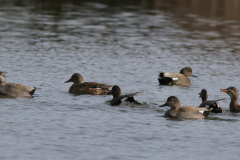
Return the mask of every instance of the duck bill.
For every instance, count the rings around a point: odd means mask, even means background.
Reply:
[[[222,93],[223,92],[228,93],[228,89],[220,89]]]
[[[106,93],[108,94],[106,95],[112,95],[112,91],[110,91]]]
[[[70,78],[69,80],[64,82],[64,83],[73,82]]]
[[[197,93],[199,94],[199,98],[201,98],[201,93]]]
[[[166,103],[165,104],[158,106],[160,107],[164,107],[169,105]]]
[[[195,75],[190,76],[192,77],[199,78]]]

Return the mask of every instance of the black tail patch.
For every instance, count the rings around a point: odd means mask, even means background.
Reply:
[[[31,96],[35,93],[35,89],[36,91],[37,89],[35,86],[33,90],[29,92]]]

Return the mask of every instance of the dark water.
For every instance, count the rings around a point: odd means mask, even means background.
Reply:
[[[240,36],[239,9],[240,1],[214,0],[204,1],[167,1],[161,0],[149,1],[77,1],[29,1],[12,0],[0,2],[0,70],[6,72],[7,82],[15,82],[30,85],[39,88],[35,94],[35,98],[0,99],[0,160],[11,159],[55,159],[59,160],[72,159],[133,159],[239,159],[239,115],[229,112],[230,97],[226,94],[220,92],[220,88],[226,88],[232,85],[240,89],[239,57],[240,49]],[[140,92],[136,99],[144,103],[141,107],[124,103],[116,108],[109,105],[110,96],[92,96],[88,95],[74,96],[68,93],[70,85],[63,83],[75,72],[81,73],[86,81],[95,81],[120,86],[123,93]],[[198,106],[201,101],[197,94],[204,88],[208,90],[209,99],[227,98],[219,103],[224,110],[224,114],[211,114],[206,120],[192,120],[174,121],[163,117],[164,113],[168,108],[157,108],[171,95],[177,96],[180,100],[182,105],[189,105]],[[178,72],[185,66],[191,66],[194,74],[199,78],[190,78],[193,84],[189,87],[158,86],[158,71],[173,71]]]

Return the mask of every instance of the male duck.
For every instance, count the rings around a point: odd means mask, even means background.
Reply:
[[[105,95],[110,91],[109,88],[112,85],[102,84],[104,83],[90,82],[83,82],[83,78],[81,74],[77,73],[74,73],[69,80],[64,83],[73,82],[74,84],[70,87],[69,92],[70,93],[78,95],[86,94],[95,95]]]
[[[179,72],[181,73],[167,72],[160,72],[158,80],[159,80],[159,84],[162,85],[175,85],[190,86],[191,84],[191,82],[188,77],[192,76],[193,77],[198,77],[194,75],[193,76],[192,69],[190,67],[186,67],[184,68]]]
[[[238,102],[239,90],[238,92],[237,88],[234,87],[230,87],[226,89],[221,89],[221,91],[227,93],[231,98],[230,107],[230,111],[233,112],[240,112],[240,104],[239,106]]]
[[[172,108],[170,109],[165,113],[165,117],[179,118],[190,119],[203,119],[208,115],[211,110],[211,109],[206,108],[202,108],[191,106],[181,106],[180,108],[180,102],[178,98],[174,96],[170,96],[167,100],[167,102],[159,107],[161,107],[168,106]]]
[[[202,88],[201,93],[198,94],[201,96],[199,96],[202,100],[202,102],[199,107],[205,107],[212,108],[211,112],[216,113],[222,113],[223,111],[219,103],[218,102],[218,101],[223,100],[225,99],[211,100],[206,100],[208,99],[208,95],[206,90],[204,88],[203,90]]]
[[[35,92],[35,91],[37,88],[21,84],[13,83],[6,83],[6,79],[5,74],[4,72],[0,71],[0,95],[3,95],[13,97],[32,97],[32,96]]]
[[[110,103],[112,106],[115,105],[119,105],[123,102],[121,100],[124,98],[128,98],[125,101],[131,102],[139,104],[141,103],[137,102],[133,96],[138,94],[137,93],[136,91],[136,93],[132,93],[124,95],[121,95],[121,90],[119,86],[115,85],[111,88],[113,89],[107,93],[113,95],[113,98],[110,102]]]

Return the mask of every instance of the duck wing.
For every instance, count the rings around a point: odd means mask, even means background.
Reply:
[[[30,86],[16,83],[5,83],[5,87],[6,85],[9,89],[10,88],[21,90],[25,90],[30,92],[31,91],[37,88]]]
[[[218,102],[219,100],[223,100],[224,99],[220,99],[218,100],[210,100],[206,101],[199,105],[201,106],[198,107],[206,107],[210,109],[211,108],[212,109],[211,112],[218,113],[222,113],[223,111],[219,103]]]
[[[106,90],[110,90],[108,89],[112,86],[110,85],[104,84],[104,83],[90,82],[83,82],[85,83],[77,84],[76,87],[83,88],[81,87],[92,88],[100,88]]]
[[[133,95],[137,95],[138,92],[134,92],[136,93],[133,93],[122,95],[116,98],[112,99],[110,103],[112,104],[110,105],[117,105],[118,104],[122,102],[120,101],[124,98],[129,98],[135,96]],[[133,101],[131,100],[133,99],[128,99],[129,102]]]
[[[182,112],[186,112],[199,111],[197,112],[201,111],[200,112],[204,111],[208,111],[210,109],[206,108],[201,108],[193,106],[181,106],[179,110]]]
[[[172,82],[175,81],[174,85],[175,84],[179,84],[176,82],[182,79],[186,79],[186,76],[180,73],[170,72],[160,72],[159,77],[158,79],[160,84],[163,85],[172,85]]]
[[[108,91],[110,91],[109,89],[111,85],[103,84],[104,83],[88,82],[83,82],[85,83],[78,84],[74,84],[70,87],[69,92],[70,93],[78,95],[88,94],[93,95],[107,95]]]
[[[13,97],[32,97],[32,95],[36,92],[34,91],[38,88],[36,88],[29,86],[24,85],[15,83],[6,83],[5,85],[1,85],[0,88],[0,94],[3,95],[7,95]]]
[[[212,109],[205,108],[201,108],[193,106],[181,106],[179,110],[180,111],[179,113],[179,117],[188,118],[202,118],[202,120],[205,116],[209,115],[209,114]]]

